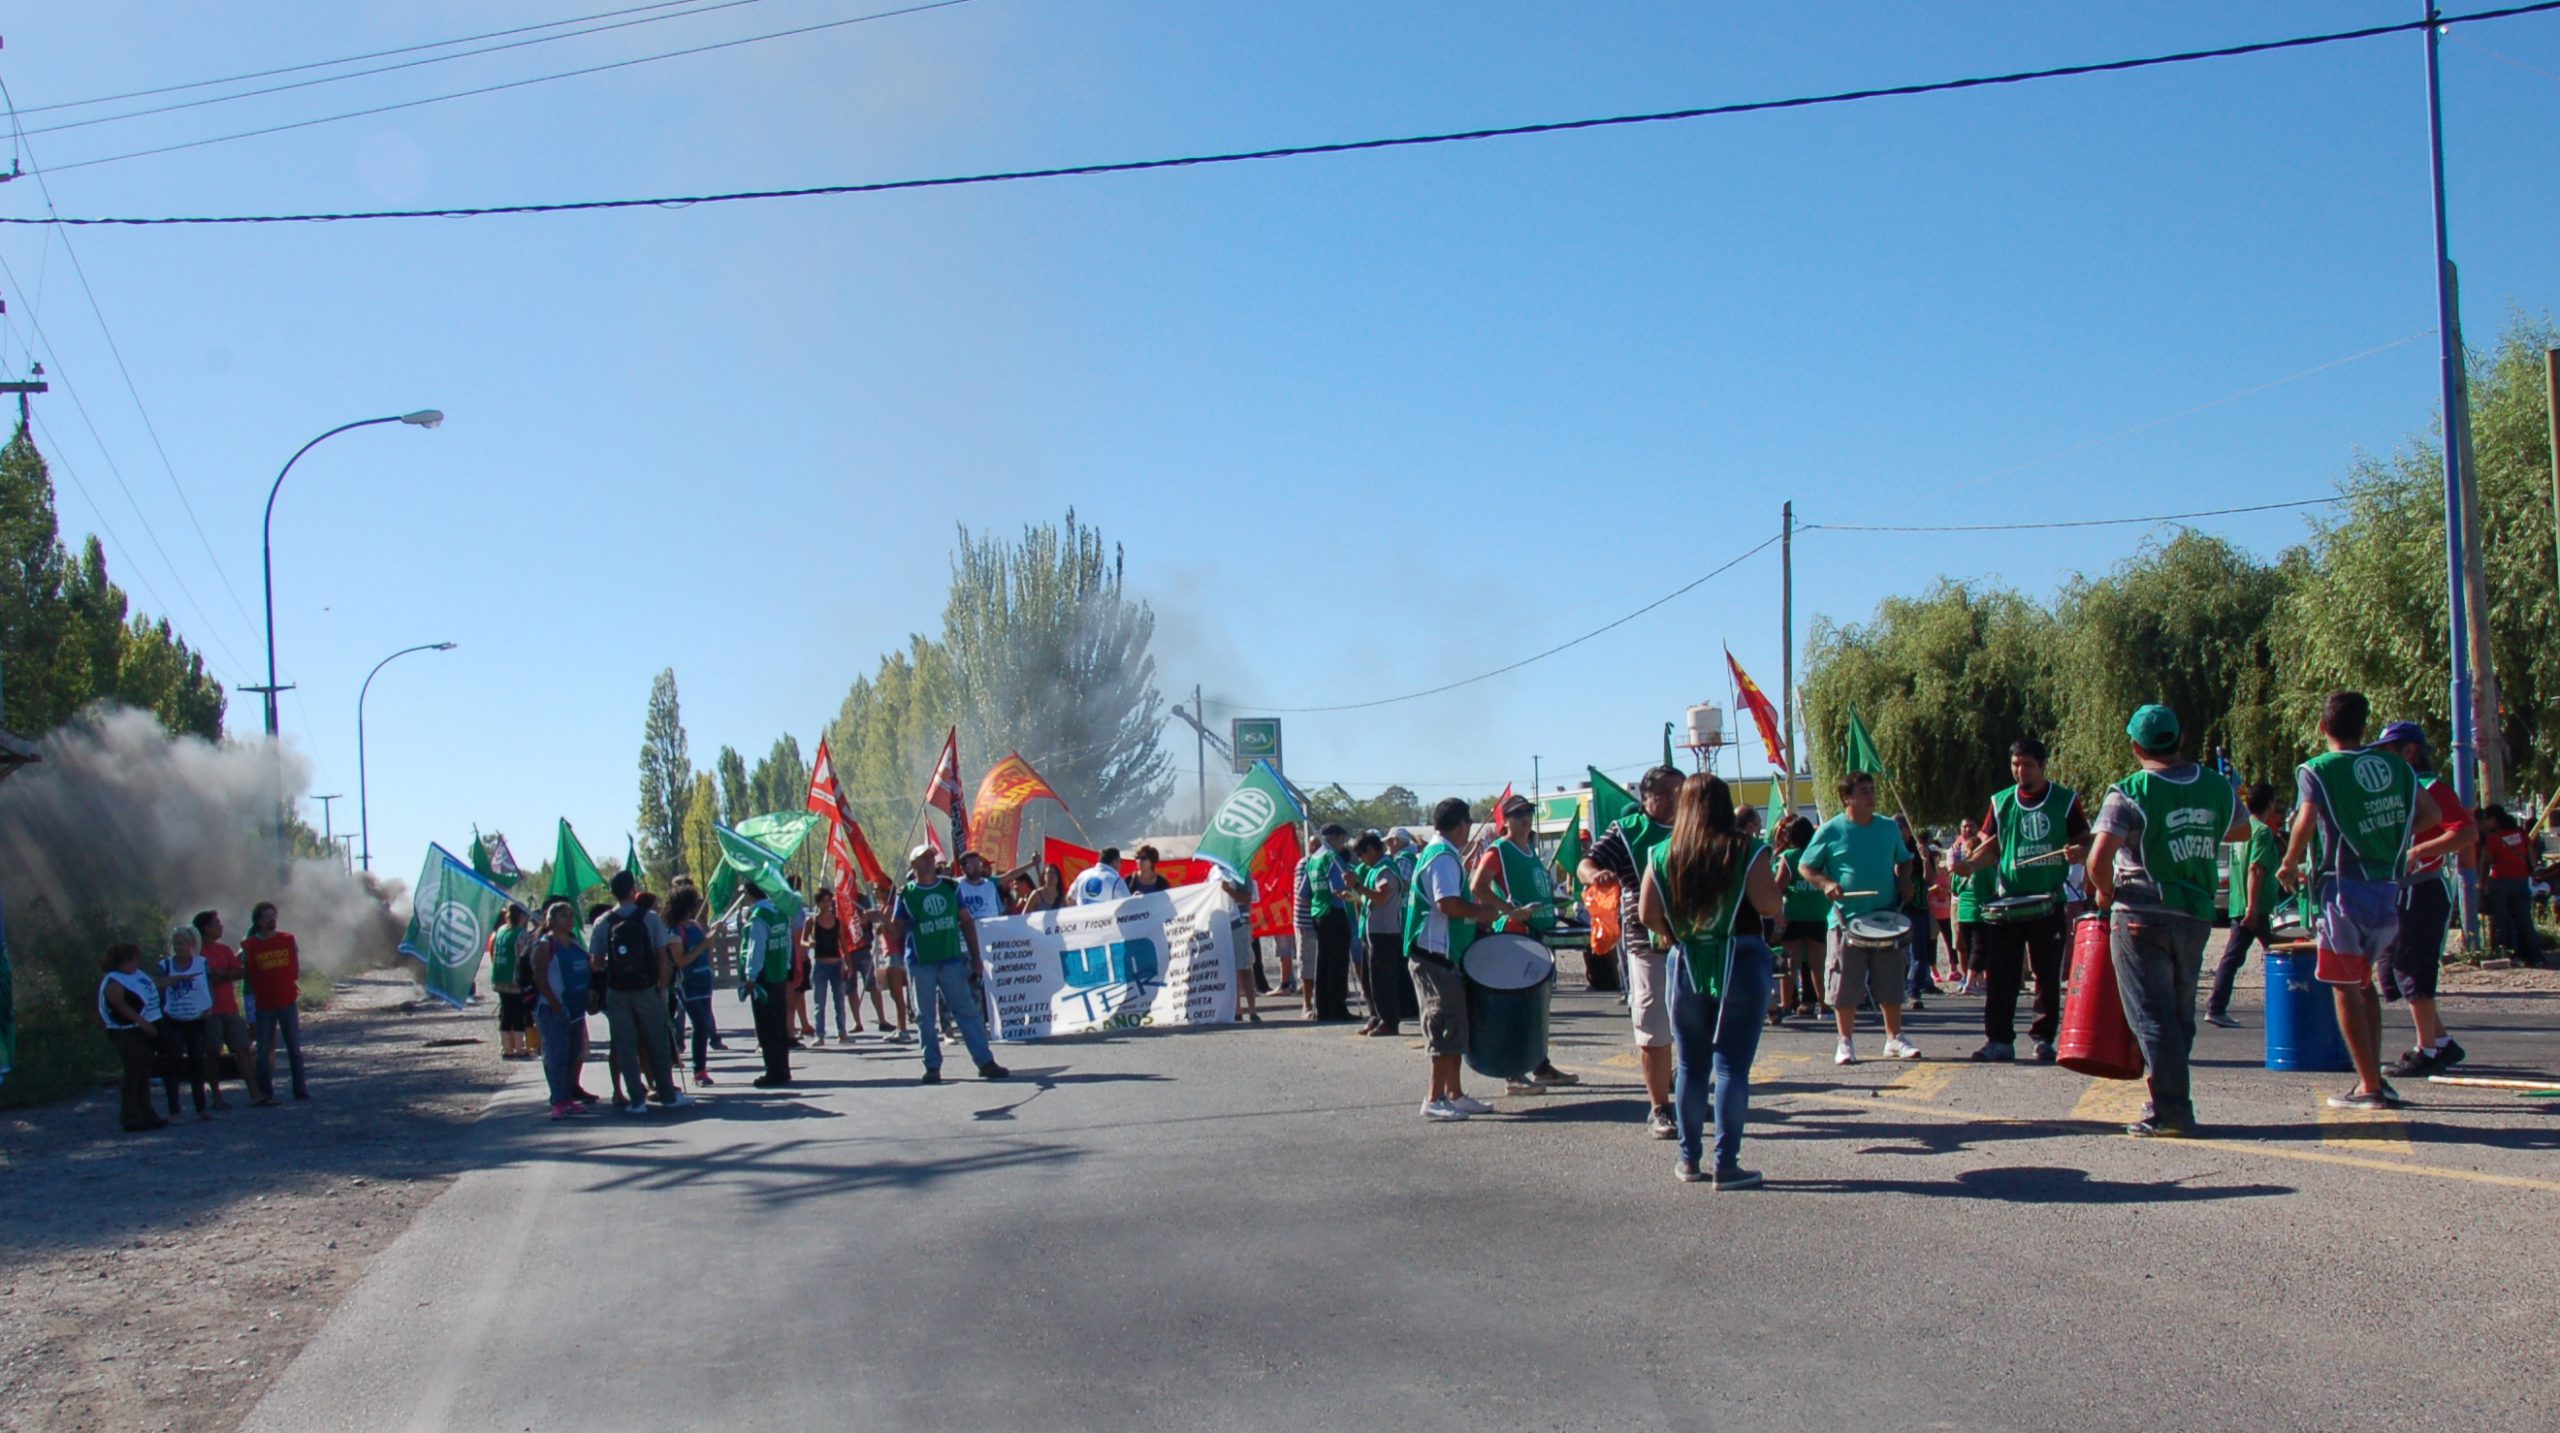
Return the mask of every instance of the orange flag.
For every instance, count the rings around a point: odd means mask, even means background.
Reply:
[[[1017,862],[1023,808],[1036,799],[1048,799],[1065,808],[1064,800],[1017,751],[989,768],[976,794],[972,844],[997,871],[1010,870]]]

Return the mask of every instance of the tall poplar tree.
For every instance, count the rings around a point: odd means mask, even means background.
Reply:
[[[685,830],[686,818],[696,786],[683,724],[676,676],[671,668],[662,670],[652,682],[639,757],[639,825],[644,864],[656,874],[691,873]]]

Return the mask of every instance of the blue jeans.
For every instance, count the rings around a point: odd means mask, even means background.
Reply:
[[[1756,937],[1742,936],[1732,942],[1729,968],[1722,1001],[1693,989],[1684,959],[1674,956],[1671,1011],[1675,1056],[1674,1098],[1681,1161],[1700,1163],[1712,1081],[1715,1133],[1714,1168],[1729,1168],[1737,1164],[1749,1101],[1749,1079],[1773,982],[1772,955],[1766,943]],[[1719,1021],[1727,1006],[1731,1014]]]
[[[713,1013],[711,994],[705,993],[700,995],[685,994],[680,1004],[690,1033],[694,1068],[698,1073],[707,1068],[707,1056],[711,1042],[716,1037],[716,1024]]]
[[[274,1048],[280,1036],[286,1052],[292,1092],[296,1098],[308,1097],[299,1034],[298,1006],[289,1003],[278,1009],[258,1008],[255,1019],[255,1038],[254,1087],[260,1098],[273,1099],[275,1092],[272,1065]]]
[[[845,962],[812,961],[809,991],[816,1037],[822,1042],[826,1037],[828,1009],[832,1005],[839,1039],[849,1038],[851,1032],[848,1019],[849,983]]]
[[[550,1001],[537,999],[536,1020],[541,1035],[543,1064],[551,1103],[555,1108],[576,1099],[584,1021],[583,1016],[555,1008]]]
[[[938,1006],[946,1001],[970,1055],[979,1067],[994,1063],[986,1033],[984,1017],[969,981],[969,964],[964,960],[912,964],[910,974],[916,1001],[916,1027],[920,1034],[925,1070],[936,1073],[943,1063]]]

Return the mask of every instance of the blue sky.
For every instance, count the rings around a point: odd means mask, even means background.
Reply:
[[[460,650],[403,659],[376,682],[368,729],[377,864],[405,876],[424,842],[500,826],[534,849],[556,813],[618,851],[650,675],[677,669],[696,757],[815,731],[882,650],[938,623],[954,523],[1007,530],[1072,507],[1128,547],[1131,581],[1158,609],[1164,685],[1245,705],[1306,706],[1409,692],[1515,660],[1659,597],[1761,540],[1791,497],[1802,520],[1926,523],[2118,516],[2320,496],[2358,451],[2385,451],[2429,422],[2437,396],[2420,40],[2407,36],[2263,57],[1810,111],[1214,169],[690,210],[407,224],[80,231],[70,237],[168,460],[164,467],[57,236],[9,228],[5,366],[20,368],[36,325],[58,389],[37,402],[69,529],[98,527],[139,606],[168,612],[230,683],[257,680],[258,510],[277,465],[334,423],[433,404],[447,426],[349,433],[306,458],[277,506],[278,614],[287,735],[314,757],[320,789],[354,792],[357,684],[385,652],[442,639]],[[2411,4],[1461,4],[1398,0],[1265,6],[994,0],[287,133],[84,168],[78,160],[879,9],[835,0],[766,0],[587,38],[28,140],[62,214],[195,213],[507,202],[880,179],[1561,119],[2082,62],[2409,18]],[[1289,719],[1293,775],[1446,792],[1642,758],[1689,701],[1726,698],[1721,646],[1777,687],[1777,561],[1771,551],[1643,619],[1508,678],[1376,711]],[[104,0],[12,15],[0,68],[20,109],[615,8],[586,3],[210,7]],[[2560,17],[2473,27],[2445,47],[2452,231],[2475,342],[2560,295],[2560,171],[2529,160],[2560,115]],[[2124,528],[1991,539],[1808,533],[1797,545],[1799,645],[1816,615],[1852,620],[1942,574],[2051,589],[2123,558],[2145,534]],[[2264,553],[2302,536],[2298,513],[2205,524]],[[0,187],[6,213],[42,211],[33,176]],[[232,730],[256,730],[257,698],[234,696]],[[28,114],[29,129],[129,106]]]

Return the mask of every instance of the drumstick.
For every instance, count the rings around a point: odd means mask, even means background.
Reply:
[[[2069,853],[2068,848],[2063,848],[2040,855],[2019,860],[2014,865],[2021,867],[2049,863],[2068,859]]]
[[[1874,897],[1880,895],[1879,891],[1844,891],[1840,892],[1836,899],[1850,899]]]

